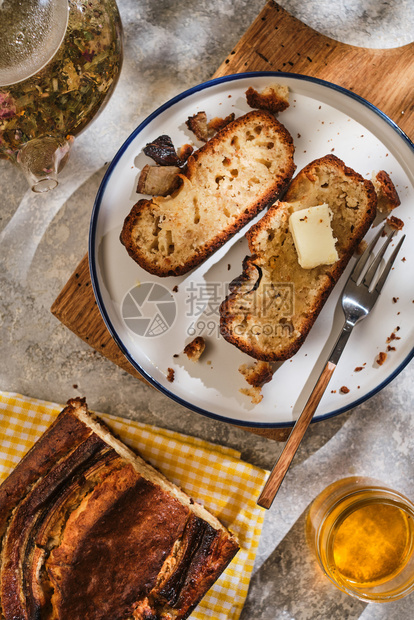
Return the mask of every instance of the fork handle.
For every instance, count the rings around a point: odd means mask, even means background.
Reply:
[[[268,509],[271,505],[303,437],[310,423],[314,413],[325,391],[337,364],[328,361],[323,370],[303,410],[291,432],[280,456],[269,476],[257,501],[257,504]]]
[[[356,323],[357,319],[351,321],[348,317],[345,322],[334,346],[329,357],[329,361],[336,365],[337,365],[340,358],[347,342]]]
[[[288,438],[284,448],[278,460],[272,470],[257,501],[257,504],[268,509],[271,505],[275,497],[305,433],[309,425],[330,380],[356,322],[346,319],[338,338],[333,347],[328,360],[317,381],[311,393],[305,406],[295,424]]]

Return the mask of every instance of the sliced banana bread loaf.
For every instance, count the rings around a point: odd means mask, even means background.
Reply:
[[[236,540],[217,519],[116,438],[88,409],[83,399],[72,400],[0,487],[0,616],[5,619],[94,620],[126,620],[149,618],[182,620],[187,617],[233,557],[239,548]]]

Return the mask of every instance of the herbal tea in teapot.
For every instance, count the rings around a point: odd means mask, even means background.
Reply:
[[[57,185],[57,174],[66,161],[73,138],[82,131],[103,107],[115,87],[122,63],[122,47],[121,24],[116,4],[113,0],[28,0],[24,3],[13,0],[0,0],[0,157],[8,158],[22,167],[34,191],[46,191]]]

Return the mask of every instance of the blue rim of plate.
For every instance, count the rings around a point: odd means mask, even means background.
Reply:
[[[333,83],[316,78],[294,73],[282,72],[267,72],[248,72],[223,76],[199,84],[186,90],[164,103],[152,113],[132,132],[119,149],[110,164],[103,178],[96,196],[91,216],[88,248],[89,264],[92,286],[99,310],[110,334],[129,362],[150,384],[166,396],[184,407],[209,418],[239,426],[255,428],[285,428],[294,426],[295,420],[283,422],[254,422],[234,419],[214,413],[192,404],[171,392],[157,381],[140,366],[132,356],[118,335],[106,310],[100,291],[95,260],[96,229],[100,206],[108,181],[114,171],[119,160],[130,144],[145,127],[155,118],[171,106],[193,94],[219,84],[252,77],[292,78],[309,82],[337,91],[346,96],[357,101],[378,115],[381,119],[385,121],[414,152],[414,144],[406,134],[384,113],[375,106],[355,93]],[[414,356],[414,346],[401,364],[382,382],[367,394],[352,403],[325,414],[313,417],[312,423],[320,422],[344,413],[354,408],[373,397],[397,377]]]

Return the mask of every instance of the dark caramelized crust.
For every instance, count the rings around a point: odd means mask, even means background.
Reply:
[[[39,477],[44,475],[59,458],[87,438],[93,432],[89,428],[79,424],[77,418],[72,415],[70,403],[57,419],[39,439],[36,444],[25,456],[14,470],[13,475],[8,477],[0,487],[0,537],[2,536],[10,513],[25,494],[27,490]]]
[[[60,544],[51,553],[45,565],[56,590],[51,600],[59,619],[84,620],[123,619],[131,610],[134,603],[149,593],[155,585],[166,555],[170,553],[174,543],[182,534],[189,512],[176,498],[166,496],[162,489],[142,478],[129,464],[109,476],[88,495],[69,518]],[[80,583],[88,583],[88,588],[79,588]]]
[[[187,119],[186,124],[189,130],[194,133],[197,139],[206,143],[211,135],[209,135],[207,120],[207,115],[205,111],[200,111]]]
[[[45,562],[52,549],[58,545],[67,520],[72,512],[91,491],[95,486],[99,484],[114,471],[124,466],[124,462],[114,450],[108,448],[105,452],[92,459],[89,464],[88,469],[71,478],[56,498],[54,502],[49,504],[41,519],[37,520],[36,527],[32,528],[31,537],[31,544],[27,546],[25,555],[26,575],[26,598],[29,611],[29,617],[37,617],[47,606],[53,591],[49,576],[46,571]]]
[[[237,542],[218,521],[113,436],[88,410],[84,400],[74,398],[0,489],[0,516],[4,525],[1,549],[2,561],[0,595],[2,617],[6,620],[129,620],[133,619],[180,620],[187,616],[238,550]]]
[[[273,113],[281,112],[289,107],[289,91],[288,87],[278,84],[274,84],[266,88],[260,93],[250,86],[246,92],[246,99],[249,106],[253,108],[268,110]]]
[[[28,553],[31,543],[33,532],[47,513],[53,506],[54,501],[63,490],[65,484],[74,476],[82,476],[90,461],[100,453],[107,448],[100,438],[92,434],[86,440],[55,464],[44,477],[38,479],[30,491],[18,505],[12,514],[2,546],[1,597],[3,612],[6,618],[13,618],[24,617],[27,612],[27,604],[25,586],[27,579],[26,571],[30,569],[30,553]]]
[[[203,520],[191,514],[181,540],[174,569],[153,594],[157,594],[166,600],[172,608],[180,609],[183,614],[190,614],[205,592],[209,589],[216,579],[217,571],[224,561],[226,565],[230,562],[234,555],[233,545],[223,533],[213,528]]]

